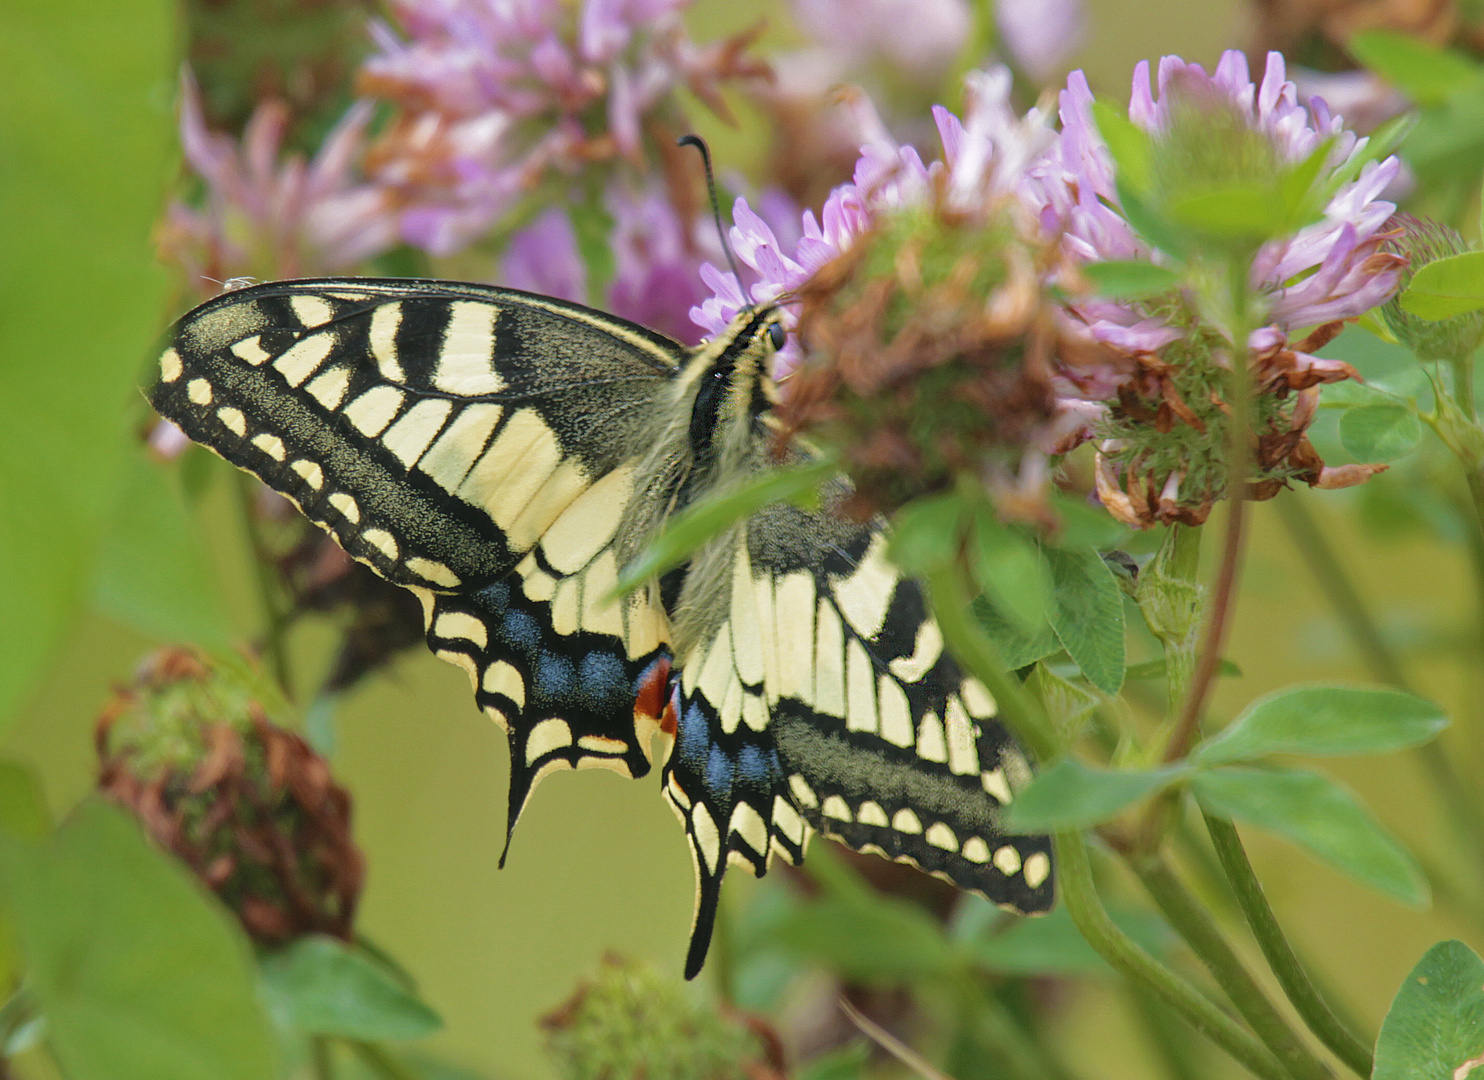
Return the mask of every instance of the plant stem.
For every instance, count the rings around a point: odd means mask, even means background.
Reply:
[[[271,556],[263,540],[253,509],[256,481],[246,472],[236,472],[239,508],[243,527],[251,554],[255,580],[264,614],[263,651],[280,689],[289,700],[293,699],[292,673],[284,639],[286,620],[279,608],[276,583],[271,570]]]
[[[391,1054],[381,1044],[360,1040],[350,1040],[349,1044],[357,1055],[375,1074],[388,1080],[419,1080],[418,1074]]]
[[[1162,1002],[1143,990],[1135,988],[1131,996],[1131,1003],[1138,1015],[1154,1054],[1171,1080],[1201,1080],[1204,1074],[1194,1056],[1194,1047],[1185,1030],[1173,1023],[1169,1010]]]
[[[1291,1074],[1301,1080],[1324,1080],[1331,1076],[1329,1068],[1305,1046],[1237,956],[1208,913],[1180,881],[1164,857],[1145,855],[1128,859],[1128,863],[1166,917],[1214,977],[1216,981],[1257,1034]]]
[[[1259,1040],[1197,991],[1191,985],[1150,956],[1113,924],[1096,893],[1086,843],[1080,833],[1058,832],[1054,837],[1063,898],[1072,920],[1088,942],[1112,967],[1139,988],[1157,998],[1262,1080],[1293,1080],[1289,1073]]]
[[[1246,483],[1251,454],[1252,408],[1246,265],[1235,259],[1227,271],[1231,308],[1228,330],[1231,347],[1228,386],[1227,515],[1220,561],[1212,591],[1206,627],[1193,675],[1163,757],[1166,762],[1182,761],[1194,743],[1222,656],[1238,580],[1246,517]]]
[[[1362,1078],[1370,1078],[1374,1065],[1371,1051],[1345,1027],[1318,993],[1283,932],[1253,870],[1234,824],[1206,812],[1204,819],[1215,850],[1255,938],[1287,997],[1311,1031],[1348,1067]]]
[[[309,1044],[312,1074],[315,1080],[334,1080],[335,1072],[329,1039],[324,1036],[312,1036]]]
[[[974,619],[969,604],[970,591],[966,572],[956,564],[928,573],[926,580],[931,606],[945,641],[967,672],[984,684],[998,705],[1000,715],[1020,741],[1042,762],[1052,759],[1062,751],[1061,741],[1040,703],[1004,667],[993,644]]]
[[[1367,666],[1379,680],[1406,691],[1414,692],[1399,662],[1382,635],[1337,553],[1315,520],[1304,500],[1290,493],[1273,501],[1277,513],[1314,578],[1352,639]]]

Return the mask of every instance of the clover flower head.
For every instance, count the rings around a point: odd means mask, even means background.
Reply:
[[[728,80],[765,77],[767,67],[745,55],[751,33],[699,47],[687,37],[679,15],[693,0],[586,0],[578,7],[555,0],[522,0],[497,5],[474,0],[399,0],[392,9],[407,38],[381,22],[372,27],[377,51],[364,65],[361,84],[368,93],[394,102],[399,110],[372,153],[373,175],[402,208],[401,236],[434,254],[451,254],[482,233],[551,168],[574,173],[590,163],[623,160],[642,166],[646,126],[666,128],[679,116],[673,92],[683,86],[723,117],[728,114],[718,88]]]
[[[368,103],[355,104],[328,135],[311,161],[282,150],[289,119],[287,107],[272,100],[258,106],[239,141],[207,128],[197,85],[189,70],[182,71],[180,132],[186,160],[205,185],[202,206],[171,203],[158,240],[163,256],[188,270],[201,296],[213,295],[227,279],[238,276],[291,277],[346,267],[384,251],[395,242],[395,219],[380,191],[359,181],[358,172],[372,110]]]
[[[1283,168],[1324,152],[1320,180],[1330,195],[1318,221],[1262,245],[1251,261],[1247,278],[1267,322],[1245,343],[1257,391],[1258,448],[1254,496],[1270,495],[1291,478],[1319,485],[1326,471],[1304,436],[1318,384],[1353,376],[1353,371],[1313,355],[1347,321],[1386,301],[1396,290],[1405,260],[1383,249],[1393,205],[1381,197],[1400,170],[1399,159],[1372,160],[1365,139],[1348,130],[1318,97],[1301,104],[1279,53],[1270,53],[1261,81],[1254,84],[1242,53],[1227,52],[1212,73],[1173,56],[1161,59],[1153,89],[1147,62],[1136,67],[1127,116],[1158,141],[1181,137],[1171,133],[1201,108],[1236,135],[1232,150]],[[1100,491],[1108,508],[1130,524],[1145,526],[1160,521],[1201,522],[1223,489],[1216,430],[1223,421],[1217,368],[1230,362],[1218,328],[1205,325],[1182,296],[1172,295],[1135,303],[1084,296],[1068,307],[1094,337],[1125,358],[1123,382],[1063,386],[1110,402],[1110,420],[1101,427]],[[1169,261],[1131,228],[1121,206],[1112,158],[1092,117],[1092,94],[1082,73],[1074,71],[1059,99],[1063,130],[1052,150],[1032,167],[1029,190],[1046,234],[1060,236],[1064,252],[1075,264],[1120,260]],[[1199,440],[1208,458],[1198,463],[1191,448]],[[1300,329],[1319,327],[1301,340],[1290,340]],[[1219,168],[1222,160],[1215,155],[1201,167]]]

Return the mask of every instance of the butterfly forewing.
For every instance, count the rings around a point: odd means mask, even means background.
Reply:
[[[647,419],[664,399],[680,358],[679,347],[647,331],[559,301],[504,290],[431,282],[329,280],[273,283],[225,294],[183,318],[152,395],[156,407],[190,435],[292,499],[354,556],[421,597],[433,651],[468,671],[481,705],[507,727],[512,741],[512,825],[534,782],[554,767],[598,764],[639,776],[647,770],[652,722],[634,716],[634,695],[668,656],[664,616],[639,595],[616,602],[607,597],[618,574],[612,541],[632,496],[632,459],[645,444]]]

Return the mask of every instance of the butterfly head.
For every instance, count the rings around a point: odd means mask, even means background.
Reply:
[[[779,403],[771,374],[772,358],[787,340],[780,310],[772,305],[742,310],[727,329],[696,349],[687,372],[691,398],[689,434],[693,461],[702,468],[722,464],[731,450],[740,450],[748,443],[757,420]]]

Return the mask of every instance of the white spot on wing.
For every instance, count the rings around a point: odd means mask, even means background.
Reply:
[[[404,383],[406,378],[397,354],[396,335],[402,316],[401,303],[386,303],[373,310],[369,332],[369,343],[371,352],[383,377],[391,382]]]
[[[234,343],[229,350],[240,359],[254,366],[260,366],[271,358],[271,354],[262,348],[259,336],[253,336]]]
[[[437,561],[418,556],[408,558],[405,562],[407,569],[431,583],[447,588],[456,588],[460,583],[459,578],[445,565]]]
[[[692,833],[698,850],[708,872],[715,872],[720,856],[719,837],[715,823],[704,804],[697,804],[691,814]]]
[[[848,704],[847,729],[857,731],[876,731],[878,722],[874,690],[875,675],[872,663],[858,639],[852,638],[848,643],[846,651],[847,699]]]
[[[834,590],[836,601],[845,617],[860,636],[872,640],[881,629],[897,583],[899,576],[886,557],[887,543],[883,535],[877,534],[872,539],[858,566],[847,576],[838,581]]]
[[[344,414],[363,435],[375,437],[385,430],[400,409],[405,399],[405,394],[392,386],[374,386],[360,395],[344,409]]]
[[[1020,855],[1017,849],[1010,845],[1005,845],[996,850],[993,858],[994,864],[1001,873],[1008,877],[1014,875],[1020,871],[1022,863]]]
[[[880,827],[888,827],[888,819],[884,810],[879,804],[868,799],[860,805],[857,811],[856,818],[862,824]]]
[[[981,783],[984,790],[993,797],[1002,805],[1010,803],[1012,799],[1012,794],[1004,770],[1000,768],[981,772]]]
[[[470,641],[482,649],[488,645],[487,630],[483,622],[468,613],[455,611],[449,611],[438,615],[432,631],[436,636],[447,639],[458,639]]]
[[[805,837],[805,823],[794,808],[780,796],[775,796],[772,813],[773,823],[781,833],[797,846],[801,846]]]
[[[272,458],[277,461],[284,461],[286,454],[284,444],[278,437],[270,434],[265,433],[255,436],[252,440],[252,444]]]
[[[1022,871],[1023,877],[1028,886],[1032,888],[1037,888],[1046,881],[1050,874],[1051,866],[1049,857],[1043,852],[1037,852],[1024,859]]]
[[[987,844],[981,837],[973,836],[965,841],[961,850],[961,854],[966,860],[979,864],[984,864],[990,860],[991,854]]]
[[[494,328],[498,310],[494,305],[473,301],[457,301],[450,305],[449,319],[439,350],[437,368],[431,380],[437,388],[448,393],[470,397],[496,393],[505,388],[505,382],[492,366]]]
[[[217,416],[220,422],[240,438],[246,436],[246,423],[244,414],[236,408],[225,406],[217,409]]]
[[[562,573],[575,573],[588,564],[612,539],[632,496],[632,467],[625,466],[614,470],[596,481],[577,497],[546,531],[541,540],[542,550],[552,567]]]
[[[447,426],[434,444],[420,459],[418,467],[451,494],[457,489],[485,447],[503,411],[501,406],[487,403],[476,403],[463,407]]]
[[[407,468],[411,469],[440,432],[452,408],[452,402],[439,399],[425,399],[417,402],[382,436],[383,445]]]
[[[890,661],[889,668],[902,682],[912,684],[922,680],[941,655],[943,643],[940,630],[933,619],[927,618],[920,624],[915,641],[913,654],[909,657],[899,657]]]
[[[889,674],[881,674],[877,681],[880,730],[882,737],[893,744],[906,748],[914,746],[915,734],[908,697],[900,684]]]
[[[925,760],[941,763],[945,763],[949,757],[942,723],[936,713],[929,711],[918,724],[916,751],[918,756]]]
[[[523,709],[525,705],[525,682],[518,670],[509,661],[497,660],[489,664],[485,669],[481,686],[486,693],[503,695],[514,703],[517,709]]]
[[[810,809],[818,807],[818,800],[813,790],[800,774],[794,774],[789,777],[789,786],[796,802],[803,807]]]
[[[328,410],[337,409],[345,398],[352,369],[343,364],[334,366],[314,377],[306,387],[307,392]]]
[[[565,721],[559,718],[547,718],[536,724],[531,730],[527,738],[525,756],[527,765],[531,765],[551,752],[570,746],[572,742],[571,729]]]
[[[179,353],[174,347],[166,349],[161,356],[159,363],[162,381],[168,383],[176,381],[183,374],[183,364]]]
[[[915,835],[921,835],[923,828],[920,820],[912,809],[902,808],[893,816],[891,826],[895,830],[904,834]]]
[[[334,313],[333,307],[322,298],[310,295],[295,295],[290,298],[290,305],[295,315],[305,327],[312,328],[328,323],[333,317]]]
[[[936,822],[928,828],[925,834],[926,841],[932,845],[950,851],[957,851],[959,846],[953,830],[943,822]]]
[[[316,463],[302,458],[291,463],[292,470],[303,479],[306,484],[313,489],[318,490],[323,486],[324,478],[322,468]]]
[[[827,817],[844,822],[851,822],[853,818],[849,806],[840,795],[831,795],[826,797],[820,811]]]
[[[949,770],[960,775],[978,775],[980,770],[973,724],[964,708],[958,695],[951,695],[946,702],[945,719]]]
[[[997,707],[992,697],[982,683],[972,677],[964,680],[960,692],[968,712],[973,718],[990,719],[997,715]]]
[[[773,613],[779,662],[777,677],[779,696],[792,697],[807,704],[811,703],[813,693],[814,621],[816,598],[814,578],[807,572],[795,572],[775,581]]]
[[[371,528],[364,531],[361,536],[366,543],[379,551],[389,560],[395,561],[399,554],[399,548],[395,539],[387,530],[376,528]]]
[[[729,826],[729,834],[736,834],[749,845],[761,856],[767,852],[768,826],[756,809],[744,801],[738,803],[733,811]]]
[[[211,386],[205,379],[197,378],[191,380],[187,387],[187,395],[190,401],[199,406],[205,406],[211,404],[213,397]]]
[[[314,374],[329,356],[336,344],[336,335],[331,332],[320,332],[300,339],[275,359],[273,365],[281,374],[290,387],[298,387]]]
[[[842,623],[833,606],[826,597],[821,596],[818,604],[814,648],[814,707],[818,712],[843,719],[847,715],[845,684],[845,643]]]
[[[350,524],[359,524],[360,514],[358,505],[352,496],[342,492],[335,492],[328,497],[328,503],[343,515]]]

